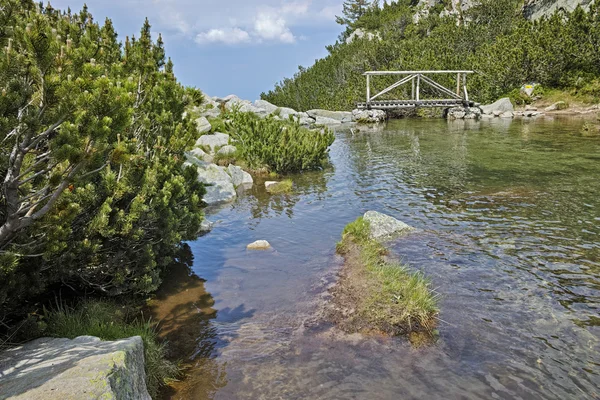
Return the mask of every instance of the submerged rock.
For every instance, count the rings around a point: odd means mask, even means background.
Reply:
[[[247,249],[252,250],[266,250],[270,248],[271,248],[271,246],[269,242],[265,240],[259,240],[247,245]]]
[[[199,231],[201,232],[199,233],[207,233],[211,231],[212,231],[214,225],[215,224],[205,219],[203,219],[201,223]]]
[[[385,214],[374,211],[369,211],[364,214],[363,219],[370,223],[371,238],[376,239],[396,235],[414,230],[414,228],[395,218]]]
[[[487,114],[500,115],[505,112],[513,112],[514,108],[509,98],[503,98],[489,105],[485,105],[480,107],[483,113],[483,114]]]
[[[143,341],[139,336],[116,341],[101,341],[98,337],[82,336],[74,339],[43,338],[3,351],[0,355],[0,397],[21,400],[112,399],[129,399],[150,400],[146,385]]]

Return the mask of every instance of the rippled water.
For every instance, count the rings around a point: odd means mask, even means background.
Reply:
[[[194,255],[193,271],[207,281],[176,286],[161,301],[186,293],[182,305],[165,314],[184,313],[171,341],[188,341],[193,346],[180,346],[181,355],[191,367],[189,378],[175,385],[170,397],[186,399],[323,399],[480,398],[533,399],[600,398],[600,138],[580,136],[581,121],[543,119],[533,122],[518,121],[449,122],[433,120],[403,120],[390,122],[384,130],[362,131],[340,129],[331,151],[332,169],[293,177],[296,191],[289,195],[268,196],[259,185],[233,203],[207,217],[218,224],[213,232],[190,244]],[[392,250],[408,264],[430,276],[442,298],[440,340],[433,346],[415,349],[406,340],[338,335],[317,316],[340,262],[334,250],[344,226],[369,209],[388,213],[420,229],[417,233],[392,243]],[[268,252],[248,252],[244,246],[257,239],[267,239],[275,250]]]

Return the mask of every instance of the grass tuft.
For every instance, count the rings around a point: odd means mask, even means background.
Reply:
[[[433,336],[437,321],[438,307],[438,297],[431,288],[431,282],[419,271],[413,272],[405,265],[395,262],[387,261],[384,256],[388,253],[386,248],[378,242],[370,238],[370,224],[361,217],[346,226],[343,232],[342,239],[337,246],[337,251],[346,257],[346,262],[351,257],[358,257],[352,261],[367,272],[366,277],[368,282],[365,295],[358,297],[359,304],[356,304],[356,312],[354,317],[361,321],[354,326],[367,326],[372,330],[395,335],[400,334],[408,334],[412,332],[426,332]]]
[[[269,193],[274,194],[278,194],[287,193],[291,192],[291,191],[293,187],[293,183],[291,179],[287,179],[280,181],[275,185],[270,186],[267,190]]]
[[[167,359],[165,345],[159,341],[157,332],[153,324],[149,321],[137,319],[131,319],[132,310],[110,301],[88,300],[73,308],[60,304],[53,310],[46,311],[44,316],[45,326],[42,332],[45,336],[56,337],[63,337],[72,339],[79,336],[96,336],[103,340],[117,340],[134,336],[140,336],[144,344],[145,367],[147,388],[152,398],[156,398],[161,388],[176,378],[180,373],[179,367]]]

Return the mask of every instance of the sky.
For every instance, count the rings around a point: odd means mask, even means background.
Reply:
[[[167,53],[173,60],[177,77],[183,84],[196,87],[211,96],[223,96],[235,94],[242,98],[254,100],[284,78],[293,76],[300,66],[309,67],[317,59],[327,55],[326,46],[334,43],[343,28],[335,22],[335,15],[341,15],[342,0],[50,0],[53,7],[63,9],[70,7],[72,11],[79,11],[85,2],[96,21],[103,22],[107,16],[112,20],[122,41],[128,35],[137,35],[145,18],[149,17],[153,33],[162,33]]]

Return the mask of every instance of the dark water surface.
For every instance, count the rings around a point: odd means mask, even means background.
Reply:
[[[405,120],[389,122],[385,130],[353,133],[341,128],[331,151],[332,169],[293,177],[295,188],[293,194],[270,196],[259,186],[207,218],[218,223],[214,231],[190,244],[195,257],[193,271],[207,282],[194,281],[171,292],[185,293],[182,334],[171,341],[186,340],[193,346],[180,346],[183,358],[192,366],[190,378],[177,384],[172,398],[191,399],[554,399],[600,399],[600,138],[580,136],[582,121],[545,119],[532,122],[515,120],[449,123],[435,120]],[[441,297],[440,341],[433,346],[415,349],[406,340],[337,335],[316,317],[341,262],[334,250],[344,226],[369,209],[386,212],[420,229],[417,233],[392,243],[393,251],[406,262],[430,276]],[[267,252],[249,252],[245,245],[259,239],[267,239],[275,250]]]

